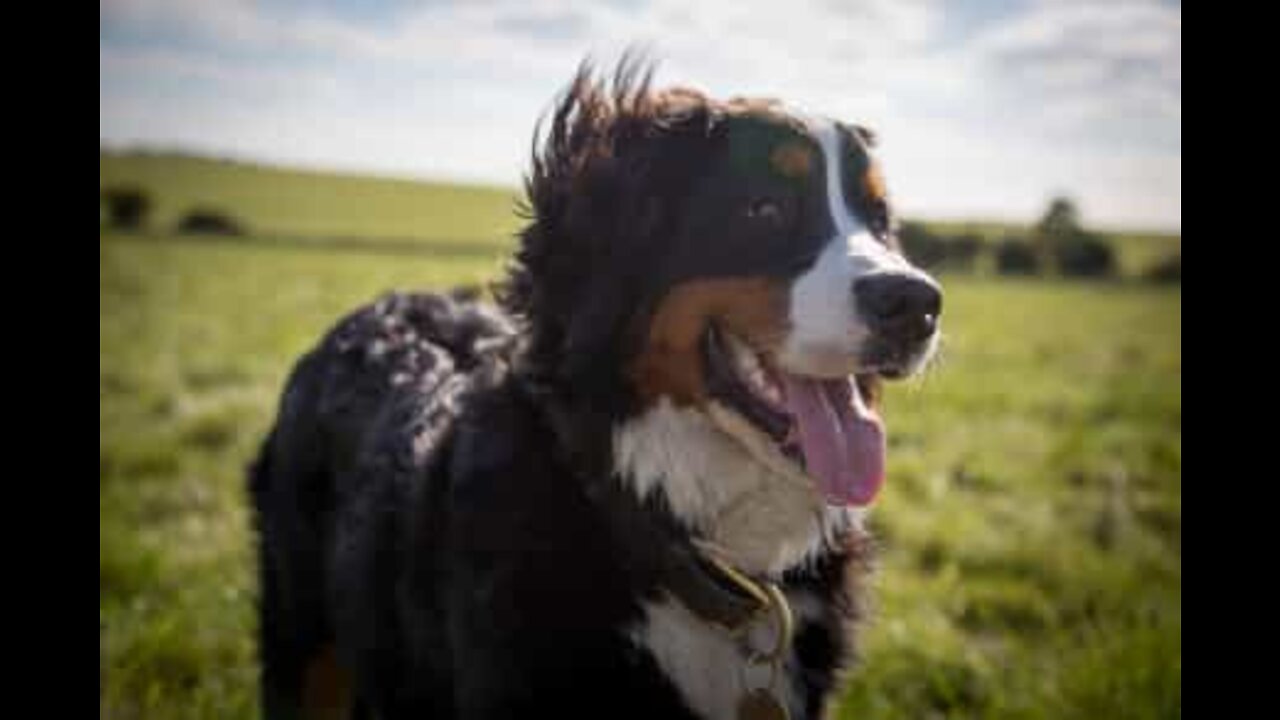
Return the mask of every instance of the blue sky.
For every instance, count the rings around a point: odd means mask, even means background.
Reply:
[[[906,214],[934,218],[1032,219],[1057,192],[1075,196],[1086,220],[1103,226],[1181,230],[1181,4],[1148,0],[792,0],[756,3],[739,0],[612,0],[594,3],[490,0],[404,3],[391,0],[105,0],[100,7],[100,137],[103,144],[176,147],[294,165],[515,185],[525,169],[533,123],[586,54],[607,63],[629,45],[639,45],[660,61],[659,81],[697,86],[715,95],[768,95],[810,112],[868,124],[878,131],[891,192]]]

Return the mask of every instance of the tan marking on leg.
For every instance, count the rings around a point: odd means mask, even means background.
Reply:
[[[334,645],[328,644],[307,663],[303,681],[303,717],[313,720],[337,720],[349,717],[352,686],[351,678],[347,672],[338,662]]]

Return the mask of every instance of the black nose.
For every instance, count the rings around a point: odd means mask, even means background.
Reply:
[[[941,291],[935,282],[923,276],[903,273],[881,273],[857,279],[853,289],[858,308],[873,330],[906,341],[918,341],[928,337],[936,330],[942,302]]]

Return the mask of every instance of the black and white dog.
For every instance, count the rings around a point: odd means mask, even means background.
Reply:
[[[870,552],[860,516],[884,483],[886,437],[875,399],[878,379],[911,375],[927,362],[936,343],[941,296],[938,284],[901,256],[869,131],[756,100],[717,101],[687,89],[654,90],[644,67],[625,62],[608,82],[583,69],[559,101],[535,153],[526,191],[529,217],[495,310],[469,299],[428,295],[391,295],[345,318],[295,369],[250,480],[260,533],[262,694],[269,718],[330,712],[392,718],[588,716],[654,718],[817,717],[850,656]]]

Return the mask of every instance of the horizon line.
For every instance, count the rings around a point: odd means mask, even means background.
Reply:
[[[100,154],[135,155],[167,155],[214,162],[225,162],[267,169],[342,176],[394,182],[460,186],[482,190],[510,192],[519,197],[522,193],[523,175],[516,183],[504,184],[482,176],[453,175],[448,173],[425,174],[354,163],[333,163],[315,162],[299,159],[271,158],[234,151],[198,147],[179,143],[122,142],[117,144],[100,137]],[[925,211],[910,213],[901,219],[955,225],[995,225],[1024,228],[1035,224],[1035,218],[1017,218],[996,215],[983,217],[936,214]],[[1084,222],[1085,228],[1106,233],[1169,236],[1181,239],[1181,227]],[[1046,196],[1046,205],[1056,196],[1049,192]],[[1068,192],[1065,197],[1074,199]]]

